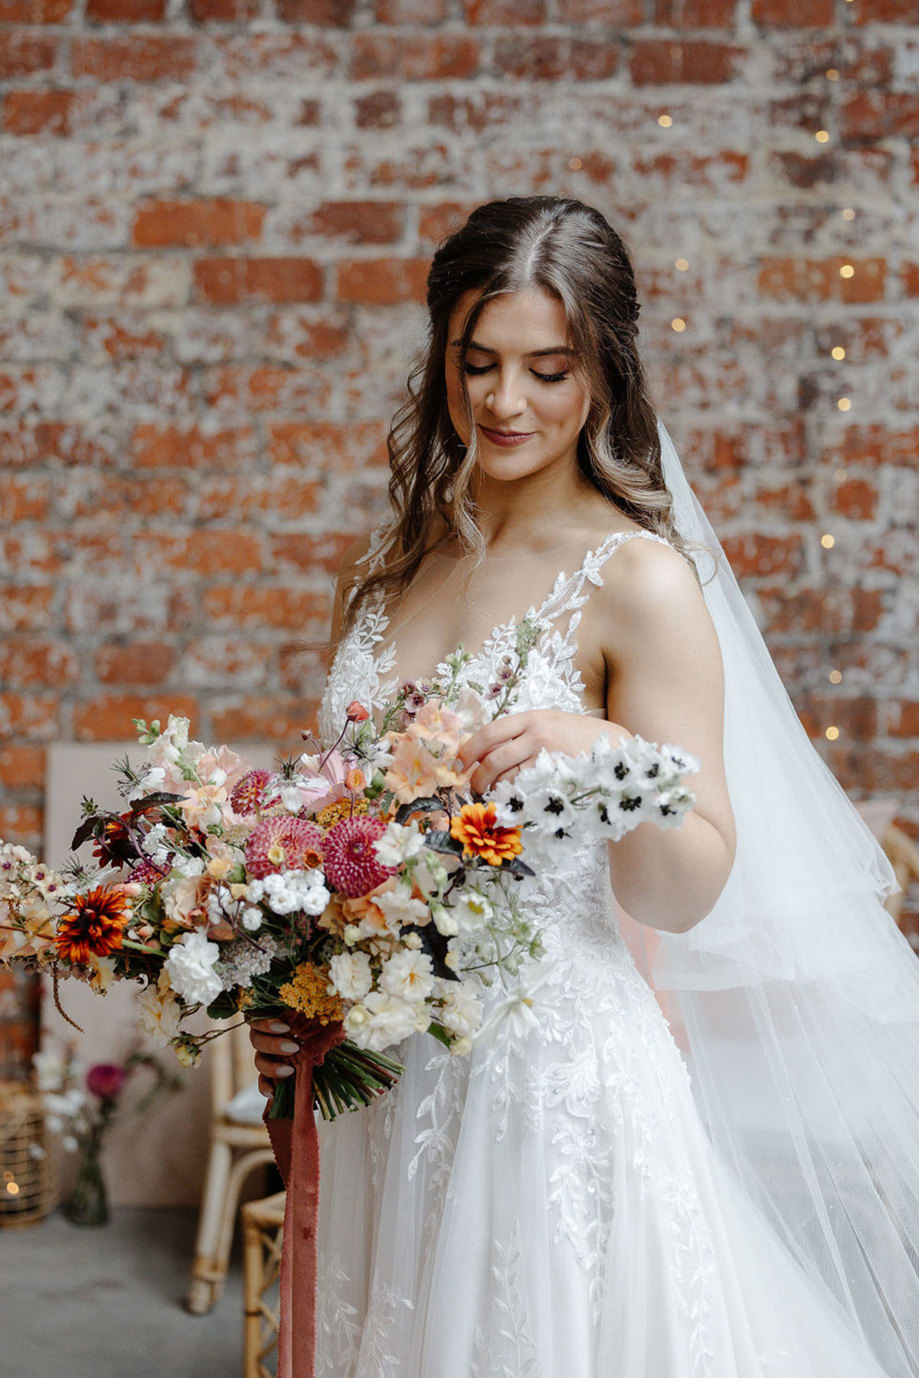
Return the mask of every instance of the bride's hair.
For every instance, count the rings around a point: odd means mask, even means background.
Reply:
[[[464,366],[469,344],[484,304],[495,296],[539,288],[558,298],[564,306],[574,358],[588,381],[592,402],[578,442],[578,468],[594,487],[639,525],[668,539],[678,549],[684,549],[671,517],[671,498],[663,478],[657,421],[636,344],[639,309],[633,268],[621,238],[597,210],[576,200],[541,196],[512,198],[483,205],[435,251],[427,283],[428,347],[408,379],[408,400],[396,415],[387,440],[391,472],[389,490],[394,516],[373,571],[356,570],[348,587],[347,627],[371,594],[398,595],[408,586],[433,538],[455,532],[468,550],[481,557],[485,547],[476,519],[471,487],[476,465],[475,428],[468,449],[456,433],[448,411],[444,366],[450,316],[468,291],[480,294],[466,321],[460,345],[460,375],[471,421]]]

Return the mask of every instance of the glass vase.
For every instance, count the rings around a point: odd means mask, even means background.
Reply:
[[[100,1145],[93,1139],[84,1145],[72,1193],[63,1207],[63,1213],[72,1223],[85,1226],[103,1225],[109,1220],[109,1207],[107,1190],[100,1157]]]

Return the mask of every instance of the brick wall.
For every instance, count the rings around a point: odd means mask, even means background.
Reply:
[[[576,194],[605,210],[630,240],[644,286],[643,336],[662,410],[742,579],[801,715],[842,782],[857,795],[896,792],[903,826],[919,836],[919,718],[917,502],[919,250],[912,227],[919,204],[919,25],[912,0],[295,0],[0,0],[0,522],[0,790],[0,834],[38,845],[42,824],[42,746],[51,739],[122,736],[129,716],[189,712],[204,737],[293,739],[315,704],[323,670],[303,643],[325,631],[332,571],[343,544],[381,509],[383,435],[422,327],[417,302],[430,249],[468,207],[493,196],[540,191]]]

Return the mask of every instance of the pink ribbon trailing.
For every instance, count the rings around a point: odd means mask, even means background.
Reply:
[[[278,1167],[287,1188],[280,1273],[280,1301],[277,1378],[314,1378],[316,1334],[317,1238],[320,1169],[318,1136],[313,1108],[313,1069],[345,1038],[340,1024],[321,1025],[302,1016],[285,1014],[293,1036],[301,1045],[300,1052],[290,1060],[296,1068],[294,1119],[270,1119],[265,1111],[265,1119]]]

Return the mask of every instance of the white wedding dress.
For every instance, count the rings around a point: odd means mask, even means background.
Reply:
[[[316,1378],[851,1378],[880,1378],[882,1372],[849,1327],[835,1301],[806,1278],[711,1147],[693,1098],[687,1069],[654,995],[638,971],[616,923],[605,843],[582,846],[565,870],[539,879],[531,903],[548,955],[523,972],[519,991],[487,990],[495,1028],[467,1057],[450,1057],[431,1037],[415,1036],[401,1049],[405,1075],[375,1107],[322,1127]],[[525,671],[514,708],[584,711],[574,641],[583,604],[622,542],[648,532],[613,533],[572,575],[560,575],[549,598],[531,613],[545,628]],[[377,708],[395,693],[386,615],[366,608],[336,654],[320,711],[324,739],[336,737],[351,699]],[[498,626],[463,675],[488,683],[502,654],[513,651],[516,623]]]

